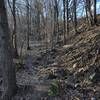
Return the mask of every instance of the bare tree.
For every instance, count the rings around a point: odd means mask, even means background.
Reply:
[[[0,0],[0,65],[2,68],[3,78],[3,82],[4,90],[1,100],[11,100],[12,94],[13,96],[16,91],[16,80],[15,69],[13,65],[12,49],[10,38],[10,35],[8,25],[8,21],[6,11],[4,0]]]
[[[64,23],[63,21],[64,25],[64,37],[63,41],[64,39],[64,44],[66,44],[66,35],[65,37],[66,33],[66,15],[65,17],[66,9],[66,2],[67,1],[63,0],[63,17]]]
[[[59,8],[58,4],[59,6],[59,0],[55,0],[53,5],[54,11],[53,10],[54,14],[54,22],[53,35],[52,34],[53,38],[54,43],[53,41],[55,47],[56,43],[60,42],[59,41],[59,20],[58,19],[59,15],[59,11],[58,6]]]
[[[86,10],[89,22],[89,25],[92,26],[93,24],[93,19],[91,7],[91,0],[86,0],[86,8],[87,12]]]
[[[73,0],[73,11],[74,17],[73,15],[74,19],[74,28],[76,34],[77,32],[77,16],[76,12],[77,6],[77,0]]]
[[[17,44],[17,40],[16,27],[17,26],[16,21],[16,0],[13,0],[13,15],[14,25],[12,37],[14,38],[12,38],[13,40],[14,52],[14,56],[17,57],[18,57]]]
[[[97,22],[96,11],[96,0],[93,0],[94,12],[94,17],[93,15],[94,19],[94,24],[98,23]]]
[[[27,50],[30,50],[29,38],[30,34],[30,7],[29,2],[30,1],[26,0],[26,4],[27,12],[26,11],[27,15],[27,37],[26,35],[27,39]]]
[[[17,28],[16,19],[16,0],[12,0],[12,5],[11,7],[10,0],[8,0],[8,3],[13,17],[13,28],[12,37],[13,51],[15,53],[12,55],[16,58],[18,58],[17,44],[17,37],[16,26]]]
[[[67,31],[66,29],[68,35],[69,33],[69,0],[66,0],[66,14],[67,20],[66,18],[67,25],[66,23]]]

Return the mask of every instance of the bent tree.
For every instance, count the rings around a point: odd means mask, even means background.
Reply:
[[[3,90],[3,94],[0,100],[11,100],[12,95],[16,92],[16,82],[15,69],[13,65],[12,49],[12,47],[10,41],[10,35],[8,25],[8,23],[6,11],[5,4],[4,0],[0,0],[0,67],[2,68],[3,84],[4,88]]]

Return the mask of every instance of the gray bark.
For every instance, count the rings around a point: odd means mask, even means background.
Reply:
[[[75,35],[77,32],[77,16],[76,12],[77,6],[76,8],[77,4],[77,0],[73,0],[73,9],[74,13],[73,11],[74,17],[74,25]]]
[[[66,16],[65,15],[66,11],[65,13],[66,9],[65,11],[66,7],[65,0],[63,0],[63,18],[64,22],[63,20],[64,28],[64,44],[66,44],[66,35],[65,37],[66,33]]]
[[[30,34],[30,13],[29,2],[30,1],[26,0],[26,3],[27,7],[26,5],[27,9],[27,50],[30,50],[30,48],[29,38]]]
[[[67,0],[66,3],[66,14],[67,20],[66,18],[67,25],[66,23],[67,31],[66,29],[68,35],[69,33],[69,7],[68,9],[69,4],[69,0]]]
[[[94,24],[98,23],[97,22],[96,11],[96,0],[93,0],[94,10]]]
[[[12,95],[16,92],[16,80],[15,69],[13,65],[12,48],[11,50],[12,46],[11,48],[10,35],[8,26],[8,22],[7,18],[5,5],[4,0],[0,0],[0,67],[2,68],[3,80],[4,91],[1,99],[0,100],[11,100]]]

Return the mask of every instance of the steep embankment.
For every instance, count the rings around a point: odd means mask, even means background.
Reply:
[[[95,96],[98,99],[96,100],[100,99],[99,95],[97,94],[100,94],[100,83],[99,85],[100,79],[100,27],[98,26],[99,27],[94,27],[89,30],[79,34],[75,35],[71,37],[67,41],[68,45],[65,45],[47,53],[48,55],[48,61],[48,65],[45,66],[48,68],[43,68],[41,67],[38,72],[37,75],[40,79],[50,80],[54,79],[63,80],[64,84],[69,86],[65,88],[68,94],[69,91],[66,89],[69,89],[69,87],[73,87],[71,88],[70,88],[72,94],[69,93],[69,95],[71,95],[74,100],[82,100],[82,99],[84,95],[88,97],[87,98],[86,100],[89,100],[89,97]],[[81,99],[75,99],[75,97],[79,97]],[[49,62],[52,62],[50,61],[54,62],[51,65]],[[77,92],[77,94],[74,93]],[[70,100],[72,99],[67,99]],[[62,84],[61,82],[60,84]],[[90,96],[91,95],[93,96]]]
[[[58,47],[51,51],[49,49],[46,53],[42,52],[42,54],[39,45],[37,47],[33,45],[33,50],[29,51],[26,57],[25,62],[24,70],[18,71],[17,74],[17,79],[18,85],[21,85],[22,91],[22,98],[26,98],[26,100],[74,100],[83,100],[85,97],[85,100],[99,100],[100,98],[99,93],[100,95],[100,82],[99,84],[100,78],[100,27],[98,26],[99,27],[94,27],[89,30],[86,31],[76,35],[71,35],[71,36],[67,41],[67,45],[62,46]],[[51,92],[50,96],[48,96],[48,90],[49,88]],[[57,83],[54,82],[56,79]],[[50,84],[55,84],[55,87],[54,85]],[[20,97],[19,93],[18,96]],[[33,42],[32,43],[35,45]]]
[[[86,31],[86,32],[75,35],[69,39],[67,43],[69,44],[62,47],[57,48],[53,51],[48,52],[48,62],[49,62],[53,59],[52,63],[53,61],[54,63],[46,65],[50,67],[55,66],[59,68],[61,67],[68,68],[66,69],[73,71],[71,70],[75,70],[77,71],[81,69],[82,71],[82,69],[86,70],[91,67],[92,70],[92,67],[90,66],[93,66],[93,69],[98,67],[99,68],[98,66],[100,65],[100,27],[94,27],[88,31]]]

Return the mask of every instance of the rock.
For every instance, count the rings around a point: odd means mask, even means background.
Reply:
[[[63,48],[66,49],[72,47],[74,45],[64,45]]]
[[[50,65],[53,66],[53,67],[58,65],[58,63],[54,63]]]
[[[74,70],[77,66],[77,63],[76,63],[74,64],[73,65]]]
[[[65,53],[67,53],[73,50],[73,45],[64,45],[63,48]]]

